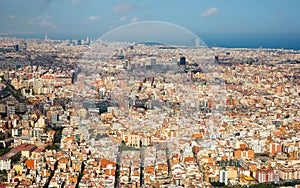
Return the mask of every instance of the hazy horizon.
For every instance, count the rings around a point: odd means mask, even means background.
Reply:
[[[300,50],[300,35],[294,34],[287,35],[285,34],[271,34],[273,35],[267,34],[196,34],[197,36],[204,41],[207,45],[211,47],[213,46],[229,48],[257,48],[261,47],[266,48],[282,48],[287,49]],[[73,39],[71,40],[85,39],[88,37],[92,37],[94,41],[94,39],[99,39],[103,34],[90,33],[76,34],[69,33],[64,35],[64,33],[60,34],[47,33],[49,39],[58,40],[68,40]],[[44,39],[45,33],[36,33],[34,34],[0,34],[0,37],[6,37],[27,38]],[[153,42],[162,42],[157,40]],[[144,40],[140,42],[145,42]]]

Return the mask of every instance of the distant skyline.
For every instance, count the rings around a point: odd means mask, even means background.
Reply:
[[[280,37],[286,35],[290,38],[287,42],[300,42],[300,15],[298,12],[300,5],[300,0],[243,0],[188,0],[184,1],[176,0],[154,0],[150,1],[142,0],[130,0],[126,1],[112,0],[108,1],[100,0],[0,0],[0,33],[10,33],[43,34],[47,32],[50,36],[61,36],[65,35],[80,36],[89,35],[100,36],[119,26],[140,21],[158,21],[169,22],[183,27],[193,32],[203,39],[207,38],[211,41],[217,42],[223,40],[225,36],[230,38],[234,41],[242,42],[238,38],[244,41],[246,36],[259,36],[257,43],[264,43],[259,40],[269,36]],[[285,39],[276,39],[281,43],[277,46],[284,45]],[[296,39],[291,39],[293,35]]]

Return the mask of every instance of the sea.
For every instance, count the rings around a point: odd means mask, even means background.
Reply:
[[[205,34],[199,35],[202,40],[205,41],[207,45],[211,46],[215,46],[231,48],[260,48],[258,47],[267,48],[280,48],[287,49],[300,50],[300,34],[296,34],[292,33],[294,34]]]

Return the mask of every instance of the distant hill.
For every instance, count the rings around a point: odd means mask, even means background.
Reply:
[[[166,45],[164,44],[159,42],[149,41],[144,41],[146,42],[141,42],[137,44],[143,44],[148,46],[161,45]]]

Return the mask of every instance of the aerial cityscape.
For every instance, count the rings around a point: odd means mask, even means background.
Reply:
[[[236,0],[220,1],[197,1],[177,2],[168,0],[148,2],[135,0],[123,1],[69,0],[43,0],[38,2],[31,0],[0,0],[0,105],[0,187],[22,187],[81,188],[106,187],[111,188],[132,187],[166,188],[177,187],[194,188],[227,187],[300,187],[300,17],[296,13],[300,2],[291,0],[284,3],[278,0],[248,1],[241,2]]]

